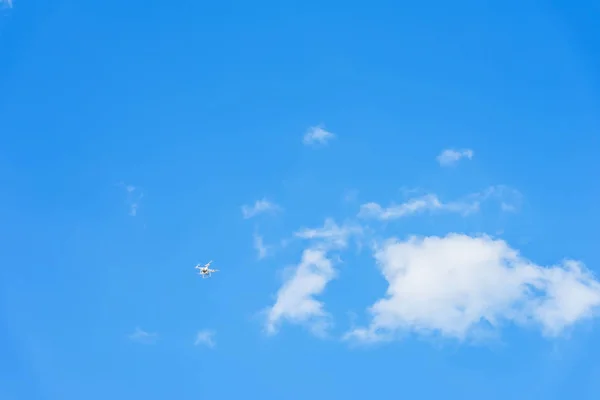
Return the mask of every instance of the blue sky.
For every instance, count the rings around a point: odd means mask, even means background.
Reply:
[[[5,1],[0,8],[0,314],[0,398],[5,399],[162,399],[233,398],[296,399],[369,398],[530,399],[598,398],[600,391],[600,349],[597,316],[600,292],[598,151],[600,147],[600,31],[596,23],[599,7],[589,2],[506,1],[494,7],[474,2],[432,2],[418,6],[397,2],[217,2]],[[194,264],[211,260],[220,271],[207,281],[196,275]]]

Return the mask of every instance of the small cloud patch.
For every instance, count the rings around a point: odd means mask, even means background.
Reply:
[[[305,134],[303,138],[303,143],[306,145],[325,145],[330,141],[335,138],[335,134],[326,130],[321,126],[315,126],[309,128]]]
[[[437,156],[437,160],[440,165],[444,167],[454,166],[459,160],[465,158],[469,160],[473,158],[474,154],[473,150],[469,149],[462,149],[458,150],[454,149],[446,149]]]
[[[132,341],[144,344],[155,344],[158,339],[158,334],[145,331],[138,327],[136,327],[135,331],[127,337]]]
[[[241,206],[242,212],[244,219],[249,219],[263,213],[272,213],[277,212],[282,210],[282,208],[276,204],[270,201],[265,198],[256,201],[252,206],[246,205]]]
[[[214,348],[216,344],[215,340],[214,338],[216,333],[214,331],[210,330],[200,330],[196,335],[195,341],[194,342],[194,346],[198,346],[202,345],[210,348]]]

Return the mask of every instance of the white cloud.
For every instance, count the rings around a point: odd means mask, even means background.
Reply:
[[[246,205],[242,206],[242,213],[244,218],[247,219],[251,218],[259,214],[267,212],[273,212],[280,211],[281,207],[264,198],[260,200],[257,200],[253,206]]]
[[[264,243],[263,237],[255,233],[254,236],[254,248],[257,250],[258,254],[258,258],[259,260],[264,258],[267,256],[269,248]]]
[[[427,212],[434,212],[434,211],[458,213],[465,216],[478,211],[482,202],[493,197],[502,199],[501,209],[504,211],[516,211],[521,200],[521,196],[519,192],[506,186],[500,185],[496,186],[492,186],[481,192],[471,194],[459,200],[450,202],[442,202],[436,194],[427,194],[407,200],[406,202],[399,204],[393,204],[385,208],[376,202],[371,202],[361,205],[360,210],[358,214],[359,218],[372,218],[382,220],[391,220]]]
[[[336,136],[334,134],[326,130],[320,126],[309,127],[303,138],[303,143],[306,145],[322,144],[323,145],[327,143]]]
[[[267,318],[266,329],[269,334],[275,334],[282,319],[290,322],[306,324],[315,335],[324,335],[330,325],[330,316],[324,309],[323,303],[315,299],[314,296],[321,294],[324,290],[328,282],[335,278],[336,274],[331,261],[327,256],[326,251],[321,249],[305,249],[302,255],[302,260],[295,269],[293,274],[282,286],[278,292],[275,304],[267,310]]]
[[[207,347],[211,348],[215,347],[216,343],[214,338],[216,333],[214,331],[210,330],[201,330],[196,334],[196,338],[194,342],[194,346],[203,345],[207,346]]]
[[[424,334],[435,333],[460,340],[475,339],[479,335],[508,322],[523,325],[540,327],[545,335],[552,336],[558,335],[577,322],[594,315],[600,305],[600,284],[582,264],[575,261],[566,260],[559,265],[543,267],[523,258],[505,242],[485,236],[473,237],[461,234],[450,234],[444,237],[412,237],[405,241],[389,240],[375,250],[375,257],[388,284],[386,296],[375,303],[369,310],[372,317],[369,327],[351,330],[344,338],[368,342],[392,339],[401,333],[414,332]]]
[[[463,158],[472,159],[474,152],[470,149],[462,149],[458,150],[452,149],[446,149],[437,156],[437,160],[440,165],[445,167],[455,165],[459,160]]]
[[[302,229],[295,233],[296,237],[312,241],[310,247],[304,250],[301,261],[298,265],[292,267],[291,273],[277,293],[275,304],[267,310],[267,319],[266,328],[268,333],[275,334],[282,319],[297,324],[305,324],[315,335],[324,336],[331,325],[331,317],[324,309],[324,304],[314,298],[319,295],[325,290],[327,284],[337,276],[329,252],[345,248],[351,235],[358,235],[362,232],[359,227],[348,224],[340,226],[333,220],[329,218],[324,221],[324,227],[313,229]]]
[[[156,333],[151,333],[143,330],[138,327],[137,326],[135,330],[132,334],[128,335],[129,339],[133,341],[145,344],[152,344],[156,342],[158,338],[158,334]]]

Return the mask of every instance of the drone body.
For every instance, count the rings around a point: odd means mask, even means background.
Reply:
[[[216,269],[210,269],[210,265],[212,262],[212,260],[202,266],[202,265],[199,264],[194,267],[199,271],[199,275],[201,275],[203,279],[211,277],[212,273],[217,272],[219,271]]]

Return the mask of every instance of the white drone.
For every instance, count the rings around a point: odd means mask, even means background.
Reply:
[[[211,277],[211,274],[220,270],[216,269],[210,269],[209,267],[212,262],[212,260],[210,261],[204,265],[199,264],[194,267],[195,269],[199,270],[199,275],[201,275],[203,279]]]

